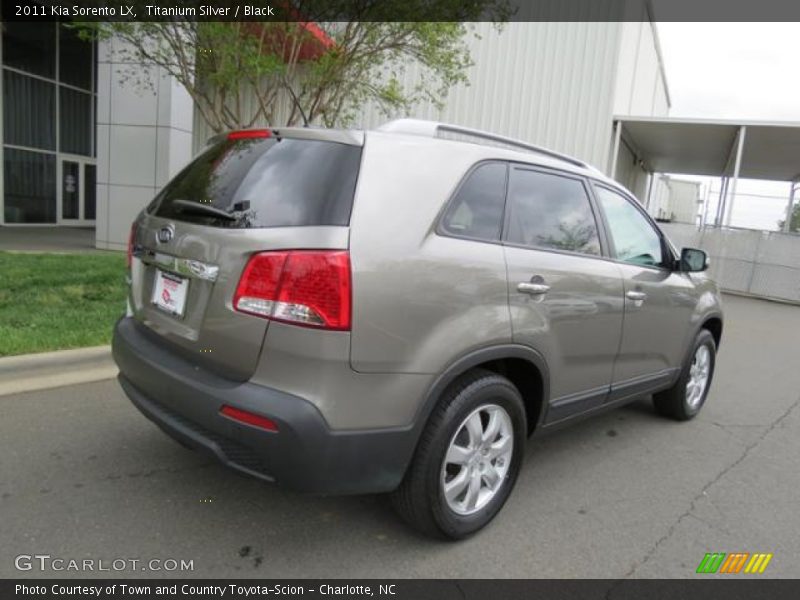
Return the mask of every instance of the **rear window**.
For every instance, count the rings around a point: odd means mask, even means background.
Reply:
[[[361,147],[333,142],[270,137],[253,139],[224,140],[206,150],[174,178],[153,201],[149,212],[170,219],[221,227],[248,228],[335,225],[349,225],[361,154]],[[213,214],[214,208],[229,214],[230,218]],[[204,211],[203,206],[213,209]]]

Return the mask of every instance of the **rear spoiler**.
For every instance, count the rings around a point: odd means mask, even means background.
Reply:
[[[273,136],[279,138],[302,139],[325,141],[340,143],[355,146],[363,146],[364,142],[364,131],[340,129],[333,129],[317,127],[278,127],[274,128],[270,127],[263,128],[253,128],[254,131],[267,129]],[[209,147],[224,141],[231,132],[225,132],[220,134],[215,135],[208,139],[205,146]],[[247,128],[239,131],[249,131]]]

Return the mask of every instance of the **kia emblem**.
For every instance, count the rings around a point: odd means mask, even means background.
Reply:
[[[174,226],[170,224],[161,228],[158,232],[157,239],[159,243],[167,243],[171,241],[174,236],[175,230]]]

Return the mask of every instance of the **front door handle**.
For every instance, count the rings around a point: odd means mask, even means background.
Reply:
[[[526,293],[532,295],[541,295],[545,294],[550,290],[550,286],[542,283],[521,282],[517,285],[517,289],[519,292]]]
[[[634,302],[635,305],[640,306],[644,301],[647,297],[646,293],[639,291],[631,290],[626,293],[626,297]]]

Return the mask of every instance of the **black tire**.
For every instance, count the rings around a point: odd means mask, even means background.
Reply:
[[[457,379],[443,394],[426,424],[411,464],[400,486],[392,495],[392,502],[399,515],[414,528],[431,536],[456,540],[467,537],[487,525],[501,509],[513,489],[522,463],[527,430],[524,404],[517,388],[506,378],[489,371],[476,369]],[[442,489],[443,463],[450,444],[468,417],[478,409],[487,405],[495,405],[503,408],[510,419],[513,443],[507,471],[490,500],[473,514],[465,515],[458,514],[449,506]],[[478,475],[478,480],[483,481],[482,475]]]
[[[715,367],[716,345],[713,335],[707,329],[702,329],[697,335],[685,362],[678,380],[672,388],[653,395],[653,400],[656,411],[663,416],[682,421],[690,420],[698,414],[704,405],[712,382]],[[705,387],[698,402],[690,404],[687,398],[687,386],[690,381],[692,366],[695,360],[696,353],[702,345],[709,350],[709,359],[710,363],[708,377]]]

